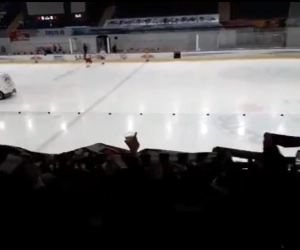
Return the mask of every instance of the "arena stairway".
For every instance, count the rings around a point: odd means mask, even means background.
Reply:
[[[114,5],[110,6],[108,6],[105,10],[101,18],[98,26],[103,27],[106,21],[106,20],[114,18],[113,17],[115,12],[116,6]]]
[[[20,23],[20,22],[24,20],[24,16],[22,12],[20,12],[9,25],[7,29],[7,32],[9,32],[13,30],[16,30],[18,27]]]

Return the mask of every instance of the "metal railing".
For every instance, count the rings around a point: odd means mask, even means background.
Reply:
[[[236,46],[240,48],[259,48],[280,47],[285,47],[286,43],[286,34],[285,30],[281,31],[253,31],[251,32],[247,31],[245,32],[237,30],[236,35]]]

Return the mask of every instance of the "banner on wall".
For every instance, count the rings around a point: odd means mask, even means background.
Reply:
[[[219,24],[219,14],[212,14],[210,15],[192,15],[180,16],[160,17],[138,18],[133,18],[115,19],[111,19],[107,20],[104,26],[106,28],[122,28],[120,27],[127,28],[133,27],[150,26],[159,26],[178,25],[183,26],[181,25],[189,26],[194,25],[201,26],[205,26],[211,24]]]
[[[54,61],[66,61],[65,57],[62,55],[54,55],[53,58]]]
[[[67,31],[64,29],[39,29],[37,33],[37,36],[63,36],[67,35]]]
[[[32,61],[35,61],[36,63],[43,60],[44,59],[40,56],[33,56],[29,59]]]
[[[147,61],[151,61],[149,60],[154,59],[154,55],[153,55],[149,53],[146,53],[142,55],[141,58],[142,59],[146,60]]]
[[[263,28],[269,29],[274,28],[281,28],[285,27],[285,23],[286,19],[276,18],[277,19],[265,20],[236,20],[222,21],[221,24],[222,24],[224,28],[231,28],[248,27],[252,27],[264,29]]]
[[[30,36],[29,33],[21,31],[22,30],[14,30],[9,33],[9,37],[11,42],[18,41],[26,41],[30,40]]]
[[[102,28],[98,28],[82,27],[74,27],[70,28],[70,30],[68,30],[70,36],[74,36],[87,35],[96,35],[103,34],[103,32],[104,32]]]
[[[57,30],[44,30],[44,34],[47,36],[61,36],[59,35],[64,36],[65,34],[65,33],[64,29],[61,29]]]

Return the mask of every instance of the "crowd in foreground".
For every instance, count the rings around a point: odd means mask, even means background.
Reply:
[[[237,249],[299,249],[298,232],[300,206],[298,202],[300,191],[299,175],[295,159],[283,157],[277,146],[296,147],[300,145],[300,138],[266,133],[263,140],[263,152],[252,152],[216,147],[212,152],[192,154],[148,149],[138,152],[140,145],[136,134],[125,139],[129,151],[100,144],[57,155],[42,154],[8,146],[1,146],[0,155],[1,224],[2,228],[19,229],[22,233],[29,230],[31,234],[51,231],[51,235],[67,234],[72,232],[93,235],[103,244],[106,240],[112,244],[120,243],[138,246],[153,243],[157,245],[162,243],[198,247],[206,249],[226,248]],[[248,158],[248,162],[234,162],[232,157]]]

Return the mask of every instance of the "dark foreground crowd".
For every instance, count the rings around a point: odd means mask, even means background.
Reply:
[[[300,249],[299,237],[300,209],[300,183],[296,158],[284,158],[278,149],[278,145],[286,147],[296,147],[300,145],[300,138],[265,133],[262,153],[215,147],[212,152],[193,154],[148,149],[138,152],[139,144],[136,135],[126,141],[129,151],[100,144],[57,155],[42,154],[8,146],[0,146],[0,190],[1,198],[0,221],[1,227],[14,232],[29,232],[34,235],[42,233],[53,239],[53,235],[68,235],[73,233],[99,240],[103,245],[106,240],[109,244],[135,245],[144,248],[151,244],[159,247],[183,244],[184,247],[201,247],[205,249],[227,248],[234,249]],[[245,158],[248,162],[234,162],[233,157]],[[73,236],[72,243],[78,238]]]

